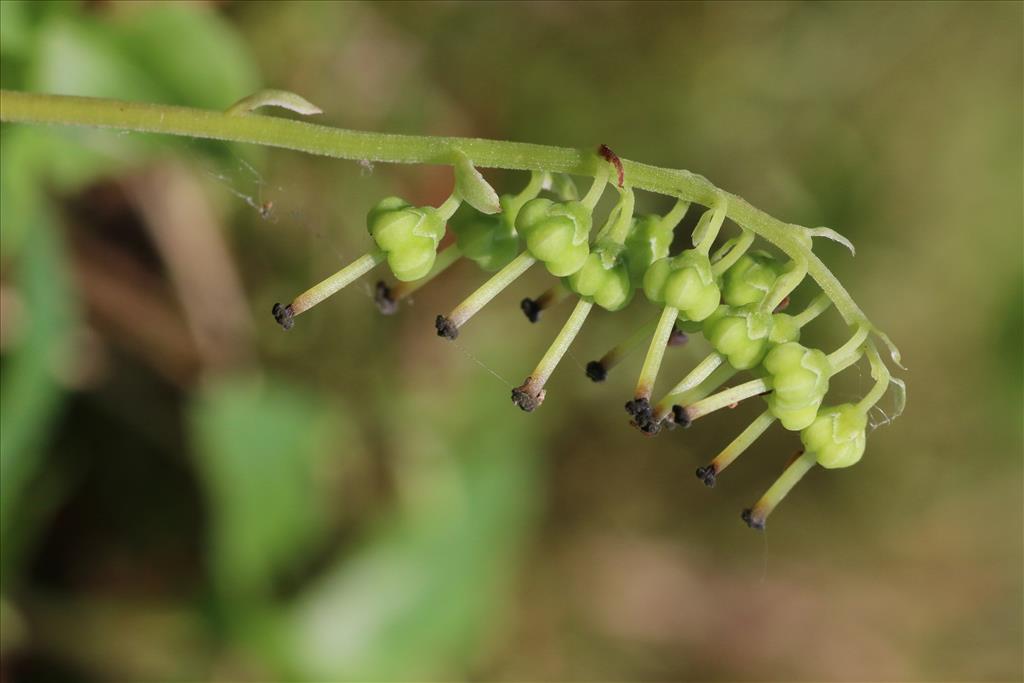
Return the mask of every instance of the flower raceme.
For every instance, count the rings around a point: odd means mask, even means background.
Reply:
[[[246,97],[222,112],[93,98],[1,91],[0,121],[87,126],[260,144],[351,160],[452,165],[455,190],[440,206],[414,206],[399,197],[383,198],[366,216],[372,246],[367,253],[285,304],[274,304],[273,316],[287,331],[302,314],[386,261],[396,282],[378,281],[375,300],[382,313],[395,313],[402,300],[464,258],[493,275],[434,325],[439,336],[453,340],[479,310],[539,261],[554,279],[548,290],[520,304],[528,319],[535,322],[545,310],[575,296],[573,311],[536,367],[511,397],[526,412],[539,408],[545,397],[545,385],[596,305],[613,313],[631,305],[638,290],[661,311],[585,369],[588,377],[598,383],[631,352],[650,341],[634,393],[626,405],[633,425],[652,436],[666,427],[686,426],[709,413],[761,395],[768,407],[696,475],[708,486],[775,422],[799,434],[804,448],[754,506],[741,515],[752,528],[763,528],[769,514],[811,467],[837,468],[852,465],[863,456],[871,412],[890,387],[896,388],[896,416],[905,403],[905,384],[892,377],[875,344],[881,340],[898,366],[900,353],[885,334],[873,325],[835,276],[813,252],[813,238],[831,239],[853,250],[853,246],[836,231],[783,223],[692,173],[621,160],[603,144],[596,152],[491,140],[378,134],[263,116],[255,110],[277,106],[306,117],[322,111],[296,94],[272,89]],[[699,333],[713,350],[656,401],[651,401],[665,351]],[[866,354],[875,384],[859,401],[822,407],[832,377],[860,361]],[[802,329],[833,306],[850,330],[849,340],[829,354],[800,343]],[[531,171],[530,181],[516,194],[499,196],[479,171],[470,154],[487,167]],[[675,205],[664,215],[634,216],[635,189],[675,199]],[[681,223],[694,203],[705,207],[692,233],[692,248],[670,254]],[[808,276],[821,290],[800,313],[785,313],[791,294]],[[610,184],[618,191],[618,201],[599,230],[593,231],[595,208]],[[727,218],[739,228],[739,234],[714,247]],[[572,175],[593,179],[587,194],[579,198]],[[752,247],[758,238],[775,247],[785,258]],[[740,372],[749,372],[753,378],[721,389]],[[456,239],[438,251],[449,226]]]
[[[545,385],[595,306],[614,313],[630,305],[637,290],[662,313],[587,368],[589,378],[602,382],[613,367],[647,339],[651,340],[633,399],[626,404],[633,425],[652,435],[664,427],[687,426],[704,415],[754,396],[763,395],[768,408],[697,476],[708,485],[774,422],[799,433],[804,449],[754,507],[744,511],[743,518],[753,528],[762,528],[769,513],[814,463],[832,469],[855,464],[864,452],[869,412],[892,382],[863,324],[842,348],[831,354],[799,344],[802,329],[832,305],[830,297],[821,293],[800,314],[783,313],[791,294],[807,275],[807,259],[802,254],[783,261],[766,250],[750,250],[756,235],[745,229],[712,252],[728,212],[728,200],[723,194],[702,214],[693,233],[693,248],[670,254],[677,229],[691,205],[680,199],[666,215],[633,216],[634,192],[627,182],[616,187],[620,198],[601,229],[594,235],[594,209],[609,185],[610,168],[599,169],[587,194],[580,200],[570,179],[536,171],[519,194],[497,197],[479,174],[456,165],[456,191],[438,207],[414,207],[396,196],[383,199],[368,214],[367,225],[376,249],[284,306],[275,305],[275,315],[287,330],[297,315],[384,260],[398,283],[376,285],[382,312],[393,313],[401,299],[463,257],[495,274],[448,314],[436,317],[438,335],[452,340],[481,308],[538,262],[556,279],[548,291],[521,304],[530,321],[536,321],[542,311],[571,296],[578,300],[572,313],[537,366],[512,394],[514,403],[527,412],[537,409],[546,397]],[[687,334],[702,333],[713,352],[656,403],[650,401],[665,349],[687,339]],[[866,351],[879,385],[862,403],[822,407],[831,376],[856,363]],[[741,370],[754,373],[755,379],[717,391]],[[437,253],[447,224],[455,235],[454,243]],[[494,198],[494,202],[468,202],[472,194]]]

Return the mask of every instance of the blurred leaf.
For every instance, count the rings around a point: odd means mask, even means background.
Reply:
[[[11,570],[17,562],[16,554],[31,530],[17,526],[24,520],[16,514],[26,486],[40,467],[48,430],[59,407],[62,393],[54,374],[67,361],[68,340],[73,324],[72,296],[63,257],[59,234],[48,211],[40,206],[23,214],[29,221],[22,256],[17,269],[18,292],[22,295],[26,323],[23,335],[6,361],[0,387],[0,535],[0,555],[1,583],[5,585],[11,580]]]
[[[245,378],[217,383],[207,388],[192,407],[191,420],[197,466],[207,493],[212,521],[209,552],[214,580],[221,595],[230,599],[266,596],[275,575],[305,553],[324,531],[326,492],[318,484],[318,471],[333,444],[351,444],[354,434],[343,413],[329,410],[321,399],[279,382]]]
[[[120,45],[133,62],[145,70],[147,77],[159,83],[168,102],[203,108],[221,109],[258,88],[260,81],[255,63],[244,42],[233,28],[228,24],[208,5],[188,5],[170,3],[152,6],[143,11],[131,13],[120,27]]]
[[[434,474],[454,452],[459,459],[447,497],[439,497],[379,530],[360,553],[342,562],[302,597],[286,625],[287,641],[285,648],[294,671],[304,678],[320,680],[403,680],[451,675],[453,667],[468,667],[478,656],[510,578],[517,568],[515,558],[536,505],[538,492],[537,467],[527,432],[515,421],[493,419],[496,410],[507,408],[503,397],[492,391],[472,391],[480,387],[466,387],[464,411],[448,410],[447,415],[461,415],[469,426],[453,444],[434,444],[441,451],[429,459]],[[446,433],[451,425],[434,424],[435,433]],[[448,395],[446,401],[458,401],[459,397]]]

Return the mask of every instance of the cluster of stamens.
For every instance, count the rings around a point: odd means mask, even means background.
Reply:
[[[595,306],[614,312],[629,306],[638,290],[662,311],[586,368],[586,376],[601,383],[624,358],[648,341],[647,352],[632,397],[624,404],[632,425],[649,436],[665,428],[686,427],[708,414],[760,396],[768,407],[696,475],[706,486],[714,486],[720,474],[775,422],[799,434],[804,447],[760,500],[741,516],[751,528],[762,529],[771,511],[815,463],[831,469],[855,464],[863,454],[869,413],[893,381],[864,325],[854,326],[848,340],[831,354],[799,344],[801,329],[833,305],[826,293],[819,294],[798,314],[785,313],[793,292],[808,275],[807,257],[790,254],[788,260],[754,249],[755,232],[740,226],[740,233],[713,250],[728,213],[729,196],[721,192],[700,217],[693,231],[693,248],[669,255],[675,233],[691,206],[681,198],[665,215],[634,216],[634,195],[617,157],[603,145],[592,186],[580,199],[570,178],[537,171],[518,194],[499,197],[465,157],[455,160],[455,192],[439,207],[414,207],[395,196],[382,201],[368,214],[368,228],[376,248],[285,305],[274,304],[273,315],[285,330],[292,328],[294,318],[387,260],[397,283],[377,282],[374,299],[383,314],[395,313],[403,300],[461,259],[469,259],[494,275],[447,314],[436,316],[436,335],[451,340],[491,300],[539,262],[558,280],[540,295],[522,300],[521,311],[534,323],[543,312],[575,295],[576,306],[537,366],[512,393],[512,402],[528,413],[542,406],[546,384]],[[652,397],[666,349],[686,343],[693,334],[701,334],[714,350],[657,400]],[[859,402],[822,407],[831,377],[859,361],[866,353],[876,385]],[[593,211],[610,184],[618,191],[618,201],[596,235],[592,235]],[[738,372],[749,371],[753,379],[722,389]],[[437,251],[447,228],[454,232],[455,241]],[[808,254],[815,231],[804,230]]]

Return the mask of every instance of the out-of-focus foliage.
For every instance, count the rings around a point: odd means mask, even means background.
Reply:
[[[222,108],[262,86],[291,89],[323,107],[325,123],[380,131],[473,135],[585,147],[606,143],[624,157],[696,171],[782,219],[838,229],[859,247],[853,260],[839,244],[818,248],[861,305],[902,346],[911,396],[908,412],[893,425],[870,432],[864,460],[846,472],[813,472],[776,514],[763,541],[738,520],[799,445],[790,435],[772,430],[707,492],[692,476],[758,409],[747,405],[650,440],[628,429],[623,408],[641,359],[632,356],[601,386],[586,381],[581,368],[657,312],[641,301],[614,316],[596,314],[550,383],[544,408],[527,417],[509,404],[508,392],[531,368],[571,307],[563,303],[531,327],[516,306],[552,283],[540,268],[493,302],[449,345],[435,339],[431,322],[482,281],[478,269],[458,266],[419,293],[394,319],[377,316],[366,288],[351,287],[282,334],[267,311],[366,249],[365,213],[381,197],[398,194],[417,206],[439,202],[451,188],[450,171],[341,163],[292,153],[134,134],[4,125],[0,131],[0,675],[4,680],[845,679],[1021,679],[1022,641],[1022,287],[1022,9],[1019,4],[953,3],[36,3],[0,1],[0,81],[4,87]],[[697,343],[666,355],[665,382],[680,376],[708,351]],[[810,343],[831,349],[843,336],[833,312],[806,332]],[[865,368],[836,379],[836,402],[862,394],[871,378]],[[516,191],[524,174],[486,174],[499,193]],[[637,213],[668,210],[670,204],[639,194]]]

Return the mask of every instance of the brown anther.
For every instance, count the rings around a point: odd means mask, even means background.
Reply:
[[[291,305],[285,306],[279,303],[274,303],[272,310],[272,314],[279,325],[286,331],[291,329],[294,324],[294,313]]]
[[[380,313],[384,315],[391,315],[397,312],[398,308],[398,303],[392,296],[391,290],[385,281],[378,281],[375,286],[374,301]]]
[[[459,329],[450,319],[443,315],[437,315],[435,322],[435,326],[438,336],[446,338],[450,340],[454,340],[458,337]]]
[[[591,361],[587,363],[585,371],[588,378],[590,378],[594,383],[603,382],[607,376],[607,370],[603,364],[599,361]]]
[[[524,298],[520,304],[520,308],[531,323],[536,323],[539,319],[541,311],[543,310],[538,301],[530,298]]]
[[[684,428],[688,428],[692,422],[683,406],[677,404],[672,406],[671,413],[673,417],[673,421],[675,424]]]
[[[632,417],[631,424],[644,433],[650,435],[655,435],[661,431],[662,421],[660,418],[655,418],[649,399],[645,398],[635,398],[625,403],[625,409]]]
[[[741,514],[741,519],[751,528],[757,530],[764,530],[765,526],[765,520],[763,519],[755,518],[751,509],[744,509]]]
[[[531,392],[529,379],[524,384],[519,387],[514,388],[511,393],[512,401],[521,409],[526,412],[532,412],[543,403],[546,393],[543,389],[535,393]]]
[[[790,297],[786,296],[776,307],[773,312],[776,313],[783,311],[787,309],[790,303]]]
[[[728,407],[728,409],[734,409],[738,406],[738,402],[732,402]]]
[[[716,481],[717,469],[714,464],[709,464],[709,465],[696,468],[696,475],[707,487],[712,488],[715,486]]]
[[[601,144],[598,149],[598,154],[603,158],[614,166],[617,172],[617,185],[621,188],[624,184],[624,169],[620,159],[606,144]]]

